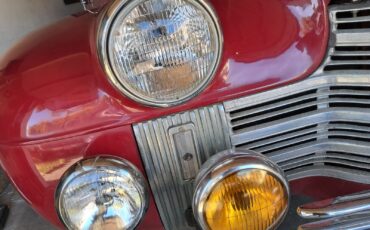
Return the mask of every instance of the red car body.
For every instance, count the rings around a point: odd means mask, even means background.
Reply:
[[[131,124],[260,92],[299,80],[308,76],[316,70],[321,63],[327,51],[329,28],[327,8],[329,1],[317,0],[210,0],[220,20],[224,38],[224,47],[221,63],[213,81],[201,94],[185,104],[168,108],[155,108],[142,105],[128,98],[116,90],[109,82],[98,60],[96,44],[99,16],[87,13],[71,16],[55,24],[30,34],[9,51],[0,64],[0,161],[3,168],[21,194],[32,206],[36,211],[57,226],[62,227],[54,205],[54,197],[59,180],[69,167],[82,159],[100,155],[120,157],[129,160],[145,173],[140,157]],[[149,210],[139,228],[144,229],[163,229],[153,198],[151,198]],[[333,180],[329,179],[309,180],[305,182],[299,181],[292,183],[293,191],[303,192],[304,185]],[[356,186],[327,196],[359,190],[364,187]],[[311,194],[323,198],[322,194]]]

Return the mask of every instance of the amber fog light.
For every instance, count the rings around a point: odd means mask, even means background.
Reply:
[[[60,218],[67,228],[75,230],[112,229],[134,229],[143,217],[148,206],[148,191],[143,177],[136,167],[127,161],[109,158],[95,158],[80,162],[74,166],[66,173],[59,186],[56,195],[56,207]]]
[[[239,152],[227,151],[216,155],[209,160],[202,168],[196,180],[196,190],[193,201],[193,208],[194,214],[200,226],[204,229],[214,229],[231,230],[246,229],[250,230],[257,229],[274,229],[279,225],[285,216],[288,209],[289,201],[289,187],[281,169],[271,161],[262,155],[252,152]]]

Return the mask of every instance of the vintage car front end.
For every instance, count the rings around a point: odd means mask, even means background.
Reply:
[[[331,0],[115,0],[98,9],[88,5],[95,1],[82,1],[88,12],[72,16],[31,34],[12,48],[0,63],[0,163],[13,184],[28,203],[40,214],[59,228],[84,229],[297,229],[369,229],[370,193],[365,191],[370,188],[370,109],[370,1]]]

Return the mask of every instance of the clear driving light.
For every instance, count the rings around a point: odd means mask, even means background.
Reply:
[[[71,168],[64,177],[58,187],[56,195],[56,207],[60,218],[67,228],[76,230],[107,229],[134,229],[144,215],[148,206],[148,191],[143,177],[137,169],[133,165],[126,161],[109,158],[95,158],[80,162]]]
[[[262,155],[252,152],[240,152],[226,151],[215,156],[206,162],[199,174],[196,180],[196,190],[193,201],[193,210],[197,221],[204,230],[245,230],[276,229],[283,219],[288,209],[289,199],[289,188],[281,170],[272,162]]]
[[[105,14],[102,25],[101,33],[101,57],[106,71],[112,83],[129,97],[142,103],[157,106],[167,106],[181,103],[193,97],[203,89],[211,79],[219,62],[222,44],[221,33],[215,15],[209,5],[202,0],[131,0],[127,1],[115,1]]]

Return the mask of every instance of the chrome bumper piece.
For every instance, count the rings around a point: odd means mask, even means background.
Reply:
[[[322,218],[335,217],[352,214],[358,212],[370,211],[370,190],[365,192],[359,193],[327,200],[316,202],[299,207],[297,211],[300,216],[304,218]]]
[[[366,212],[364,213],[360,213],[328,219],[315,222],[302,225],[298,227],[298,230],[366,230],[370,229],[370,212]]]
[[[370,229],[370,191],[363,192],[335,198],[316,202],[304,205],[298,208],[297,212],[301,217],[310,219],[319,218],[331,218],[306,224],[299,227],[299,229],[306,230],[319,230],[344,229],[348,230]]]

